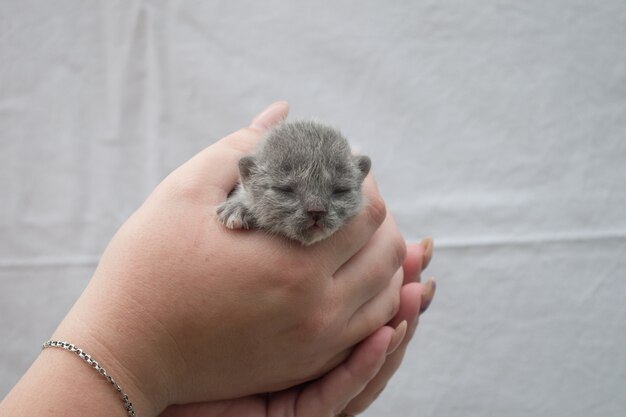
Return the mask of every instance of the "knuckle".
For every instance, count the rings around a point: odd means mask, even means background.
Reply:
[[[314,269],[309,266],[307,262],[290,257],[281,257],[278,259],[270,257],[263,262],[265,274],[271,277],[273,287],[278,288],[290,299],[300,304],[301,309],[312,310],[311,306],[319,299],[321,287],[319,284],[319,276],[315,275]],[[281,264],[281,268],[277,270],[276,265]]]
[[[370,219],[374,224],[378,225],[382,224],[386,217],[387,212],[385,203],[383,199],[378,195],[369,197],[367,202],[366,211]]]
[[[396,268],[400,267],[403,263],[406,257],[407,253],[407,248],[406,243],[402,236],[398,235],[393,239],[392,244],[394,257],[392,267]]]
[[[389,284],[392,277],[389,270],[386,266],[384,262],[380,262],[376,264],[371,266],[365,273],[365,278],[367,282],[372,284],[374,288],[378,291],[383,291]]]
[[[300,331],[301,340],[309,342],[313,342],[319,340],[330,322],[329,317],[322,309],[318,309],[315,311],[310,313],[305,318],[301,320]]]
[[[401,267],[406,255],[406,245],[403,239],[396,239],[390,244],[394,245],[383,255],[385,259],[382,259],[370,268],[367,273],[367,276],[369,280],[378,282],[380,289],[390,286],[396,287],[399,285],[394,285],[394,280],[397,284],[401,284],[402,272]]]
[[[293,286],[296,290],[302,291],[306,289],[305,287],[312,283],[314,277],[312,277],[314,270],[309,263],[302,259],[298,259],[294,257],[282,257],[280,261],[284,272],[282,275],[286,285]]]
[[[263,271],[264,275],[268,276],[272,287],[277,288],[286,293],[292,299],[300,296],[299,294],[303,292],[303,284],[305,280],[292,268],[286,265],[278,271],[274,269],[274,263],[263,261],[264,266]]]
[[[389,318],[390,319],[396,316],[400,309],[400,293],[394,288],[393,294],[391,302],[391,307],[390,311]]]

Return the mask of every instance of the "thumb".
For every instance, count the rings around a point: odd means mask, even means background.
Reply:
[[[236,183],[239,177],[238,162],[241,157],[253,152],[266,132],[274,126],[284,120],[287,116],[289,109],[288,102],[281,101],[272,104],[255,117],[247,128],[240,129],[201,151],[173,172],[172,176],[181,180],[187,189],[195,190],[202,199],[210,204],[216,204],[224,200]]]
[[[268,130],[285,119],[289,111],[289,104],[285,101],[280,101],[272,104],[254,118],[248,127],[264,131]]]

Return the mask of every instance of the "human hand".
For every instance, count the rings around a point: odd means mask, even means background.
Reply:
[[[386,326],[361,343],[346,361],[319,380],[307,385],[293,388],[268,396],[255,395],[242,398],[222,401],[171,406],[159,417],[188,417],[200,415],[207,417],[237,416],[242,417],[272,417],[276,416],[295,417],[334,417],[338,415],[355,415],[365,410],[380,394],[401,363],[408,344],[415,332],[420,314],[426,311],[433,299],[435,290],[435,281],[431,279],[424,285],[419,284],[420,274],[428,265],[432,256],[432,239],[426,239],[418,245],[409,245],[406,259],[403,264],[404,278],[400,310],[391,323],[398,323],[395,332],[387,346],[387,351],[383,355],[383,332],[389,333]]]
[[[380,329],[358,345],[348,359],[319,380],[280,392],[264,395],[255,395],[237,399],[171,406],[158,417],[190,417],[194,416],[213,417],[235,416],[244,417],[336,417],[351,399],[355,398],[363,388],[376,374],[384,363],[386,355],[394,351],[401,343],[407,329],[406,323],[402,323],[394,330],[387,326]]]
[[[388,382],[399,368],[406,352],[407,347],[414,335],[418,324],[420,315],[428,309],[434,297],[436,289],[436,283],[434,279],[430,279],[424,284],[420,284],[422,272],[426,269],[430,262],[433,254],[433,243],[430,237],[417,244],[410,244],[407,248],[407,255],[403,263],[404,279],[401,295],[400,307],[398,312],[388,325],[396,326],[404,320],[408,323],[406,335],[397,349],[386,358],[384,363],[379,371],[356,397],[349,402],[343,411],[348,415],[356,415],[362,412],[372,404],[384,390]]]
[[[280,237],[273,237],[257,231],[233,231],[224,229],[216,220],[215,207],[224,200],[238,179],[237,160],[254,149],[265,131],[286,116],[287,104],[277,103],[256,118],[250,127],[232,134],[201,152],[167,177],[122,227],[111,241],[88,287],[55,333],[54,338],[70,340],[101,360],[125,387],[140,412],[144,409],[157,413],[170,404],[237,398],[260,392],[278,391],[318,377],[345,360],[354,345],[379,329],[397,313],[403,276],[401,268],[406,246],[391,217],[387,215],[371,175],[364,181],[363,190],[368,206],[344,227],[328,239],[306,248]]]

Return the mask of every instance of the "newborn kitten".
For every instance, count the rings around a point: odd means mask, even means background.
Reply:
[[[228,198],[217,210],[219,220],[228,228],[233,229],[254,227],[298,241],[307,246],[328,237],[359,211],[362,205],[361,183],[371,168],[370,157],[352,155],[348,142],[337,129],[312,121],[298,121],[289,123],[283,123],[271,130],[255,154],[239,159],[240,182]]]

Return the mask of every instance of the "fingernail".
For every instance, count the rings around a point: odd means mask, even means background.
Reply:
[[[432,258],[433,252],[434,243],[432,237],[428,237],[419,242],[424,246],[424,250],[422,264],[422,270],[426,268],[429,264]]]
[[[420,314],[424,313],[429,307],[433,299],[436,288],[436,282],[434,278],[430,278],[424,285],[424,290],[421,297]]]
[[[403,320],[395,329],[394,334],[393,334],[387,349],[386,354],[389,355],[393,353],[401,344],[406,334],[407,328],[407,321]]]
[[[273,103],[254,118],[251,122],[249,126],[256,129],[263,130],[267,130],[286,118],[290,107],[286,101],[279,101],[274,103]]]

